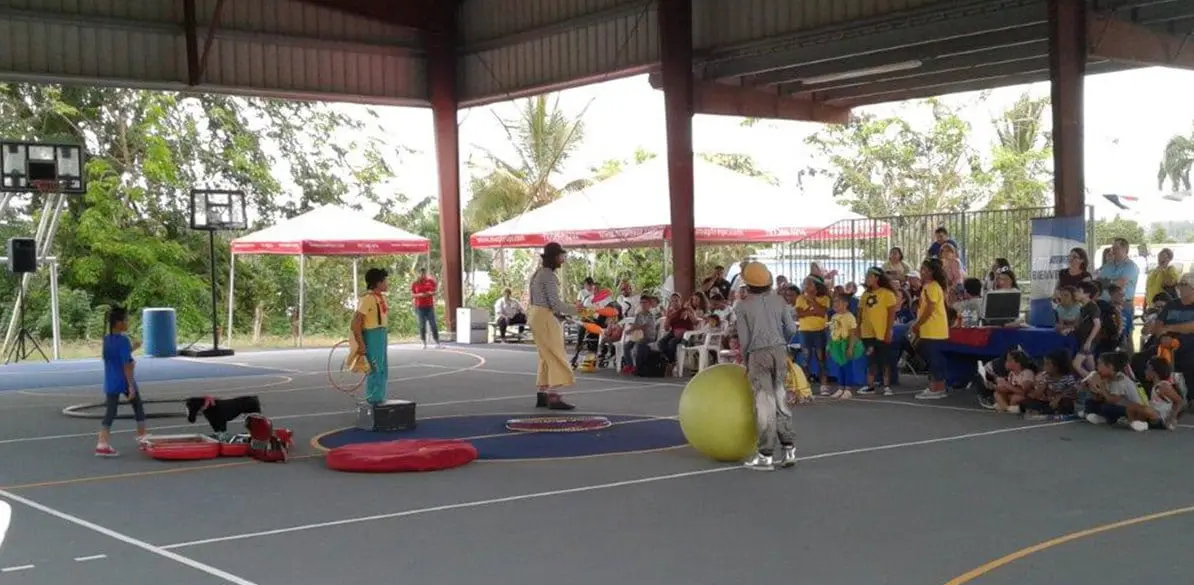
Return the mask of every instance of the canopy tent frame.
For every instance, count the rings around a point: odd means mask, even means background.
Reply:
[[[352,271],[354,304],[359,297],[359,260],[364,257],[412,254],[426,255],[429,266],[431,243],[428,238],[416,235],[344,208],[326,206],[308,212],[257,232],[233,240],[230,245],[230,269],[229,273],[227,329],[224,338],[230,345],[233,334],[235,302],[235,277],[236,257],[240,255],[289,255],[298,257],[299,273],[297,320],[297,346],[303,348],[307,257],[311,256],[334,257],[352,257]]]

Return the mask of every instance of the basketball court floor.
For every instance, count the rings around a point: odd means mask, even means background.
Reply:
[[[326,382],[327,349],[245,353],[219,360],[142,360],[141,389],[146,398],[257,394],[276,425],[294,430],[297,450],[285,465],[235,459],[172,464],[149,460],[134,449],[131,421],[117,421],[119,459],[93,458],[95,421],[66,418],[62,408],[98,399],[98,362],[0,366],[0,496],[14,507],[14,524],[0,553],[0,584],[11,585],[122,583],[127,585],[468,584],[700,584],[785,582],[823,585],[924,584],[1034,585],[1190,582],[1194,575],[1187,553],[1194,546],[1193,443],[1189,431],[1140,433],[1079,423],[1030,423],[978,409],[970,395],[925,403],[910,398],[921,387],[914,378],[898,397],[816,402],[797,411],[801,460],[794,469],[760,474],[708,461],[681,443],[673,419],[682,387],[676,380],[627,378],[608,373],[583,375],[571,397],[581,412],[607,415],[614,421],[646,420],[642,431],[581,440],[543,433],[518,448],[478,440],[478,449],[493,456],[454,470],[423,474],[355,475],[326,470],[317,442],[354,423],[354,404]],[[437,351],[395,346],[391,353],[391,396],[417,400],[422,427],[469,436],[471,424],[532,413],[534,354],[521,347],[453,346]],[[175,418],[151,421],[158,433],[205,431]]]

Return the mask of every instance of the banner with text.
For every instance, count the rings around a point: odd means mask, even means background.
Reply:
[[[1060,271],[1067,268],[1069,251],[1076,247],[1085,247],[1085,219],[1082,215],[1071,217],[1045,217],[1032,219],[1031,262],[1031,287],[1028,322],[1031,326],[1042,327],[1052,327],[1056,323],[1052,299]]]

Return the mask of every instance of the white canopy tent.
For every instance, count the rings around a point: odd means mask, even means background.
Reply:
[[[671,218],[667,163],[662,157],[634,166],[607,180],[475,234],[469,240],[474,248],[538,247],[554,241],[568,247],[635,247],[665,244],[671,240]],[[844,220],[865,219],[826,198],[818,200],[697,158],[694,162],[694,211],[697,243],[715,244],[782,243],[813,237],[828,239],[861,237],[856,230],[844,230],[835,235],[834,225]],[[871,233],[861,234],[865,238],[887,237],[891,227],[875,221]]]
[[[354,295],[359,296],[358,262],[360,257],[405,254],[429,254],[430,240],[376,220],[353,210],[332,206],[324,206],[276,224],[268,228],[232,241],[228,301],[228,328],[225,338],[230,340],[232,335],[234,306],[235,256],[240,255],[293,255],[299,257],[298,343],[302,347],[305,294],[305,268],[307,256],[353,256],[352,274]]]

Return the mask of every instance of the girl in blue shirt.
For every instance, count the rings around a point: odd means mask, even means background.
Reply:
[[[137,424],[137,440],[142,441],[146,433],[146,419],[141,398],[134,377],[134,365],[133,352],[139,344],[133,344],[126,335],[128,327],[126,309],[115,307],[108,313],[108,334],[103,338],[104,387],[106,410],[95,451],[96,456],[107,457],[117,457],[118,453],[110,444],[110,428],[116,417],[121,397],[126,396],[134,411],[134,417]]]

